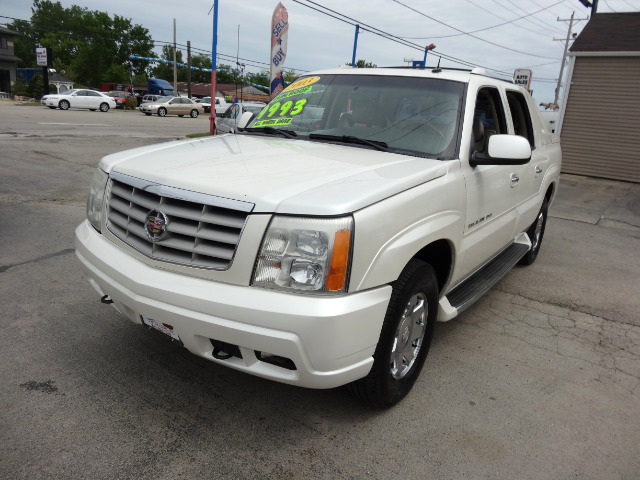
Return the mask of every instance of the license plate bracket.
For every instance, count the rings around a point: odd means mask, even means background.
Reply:
[[[141,315],[142,323],[150,329],[154,330],[163,334],[171,339],[171,341],[175,341],[182,345],[182,341],[180,340],[179,336],[175,330],[169,325],[163,323],[151,318],[142,316]]]

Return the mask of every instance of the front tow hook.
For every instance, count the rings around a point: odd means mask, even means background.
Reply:
[[[101,297],[100,302],[106,304],[112,304],[113,302],[113,300],[107,295],[105,295]]]

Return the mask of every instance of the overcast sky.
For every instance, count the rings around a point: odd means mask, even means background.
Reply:
[[[360,23],[361,28],[357,46],[357,59],[364,59],[380,66],[407,65],[406,60],[423,60],[425,46],[434,43],[437,48],[428,56],[427,65],[436,65],[438,53],[444,55],[440,66],[459,68],[469,68],[449,59],[453,58],[487,68],[487,74],[499,76],[512,75],[515,68],[530,68],[533,72],[533,95],[539,103],[553,101],[570,15],[575,11],[575,19],[586,19],[592,12],[576,0],[280,0],[289,12],[288,48],[285,69],[294,69],[299,73],[312,70],[337,67],[351,61],[354,43],[355,26],[317,11],[321,10],[339,18],[350,17],[349,23]],[[194,53],[211,53],[213,32],[212,0],[171,1],[167,0],[59,0],[64,7],[76,5],[126,17],[148,29],[156,45],[155,52],[160,53],[163,42],[173,42],[173,18],[177,25],[177,44],[186,44],[189,39]],[[246,71],[255,72],[268,68],[270,49],[270,20],[278,0],[219,0],[218,45],[219,63],[234,64],[238,50]],[[28,20],[32,3],[28,0],[4,0],[0,15]],[[598,13],[640,11],[640,0],[599,0]],[[420,50],[405,46],[373,34],[373,28],[422,46]],[[579,33],[587,22],[583,20],[574,22],[573,32]],[[1,24],[12,20],[0,17]],[[334,10],[329,13],[318,5]]]

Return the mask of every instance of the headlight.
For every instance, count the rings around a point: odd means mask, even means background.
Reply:
[[[345,293],[350,264],[353,229],[353,220],[351,216],[339,218],[312,218],[275,216],[272,221],[264,238],[258,258],[252,284],[256,286],[287,291],[300,291],[327,294]]]
[[[108,178],[108,174],[98,168],[94,174],[91,181],[86,210],[87,218],[93,227],[100,233],[103,222],[102,215],[105,189]]]

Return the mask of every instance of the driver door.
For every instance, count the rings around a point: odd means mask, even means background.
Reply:
[[[493,257],[513,241],[518,217],[518,205],[523,202],[527,192],[521,183],[525,177],[525,165],[478,165],[473,168],[467,160],[462,166],[467,192],[467,214],[464,229],[463,239],[465,256],[463,262],[465,274],[469,274],[476,270],[485,261]],[[501,91],[496,87],[480,87],[476,94],[470,159],[474,152],[486,152],[490,136],[496,134],[508,134],[510,129],[505,112],[505,102]]]

